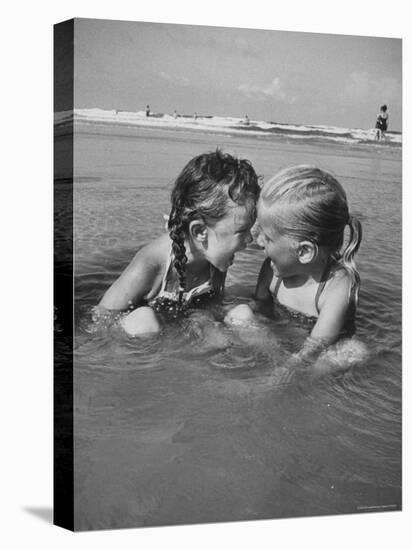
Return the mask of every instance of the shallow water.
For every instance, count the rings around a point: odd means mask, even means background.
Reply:
[[[78,126],[75,141],[75,311],[75,528],[88,529],[301,516],[401,509],[401,152],[376,146],[330,146],[147,129],[114,130]],[[167,325],[160,336],[141,340],[128,338],[114,323],[90,332],[90,310],[140,247],[163,231],[163,214],[169,211],[169,195],[174,178],[190,157],[218,146],[249,159],[263,178],[290,164],[310,162],[334,173],[346,188],[352,210],[363,222],[364,240],[357,260],[362,279],[357,337],[370,348],[368,360],[341,374],[316,379],[301,376],[285,386],[280,375],[287,351],[297,346],[305,335],[268,322],[274,337],[253,344],[242,342],[220,323],[210,329],[219,331],[201,338],[196,331],[187,330],[187,321]],[[227,277],[226,303],[251,296],[263,255],[254,246],[237,255]]]

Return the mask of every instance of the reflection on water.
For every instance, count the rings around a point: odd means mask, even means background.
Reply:
[[[77,529],[89,529],[236,520],[369,511],[371,505],[398,510],[401,505],[401,370],[400,161],[398,151],[374,152],[264,143],[225,136],[219,144],[216,136],[193,137],[180,132],[178,141],[168,132],[142,130],[121,139],[90,134],[76,136],[75,231],[75,272],[76,318],[75,347],[75,522]],[[365,236],[358,262],[362,278],[357,337],[370,348],[370,358],[354,368],[324,378],[299,375],[285,385],[282,370],[286,355],[298,346],[306,334],[270,320],[264,337],[241,339],[221,323],[222,313],[214,307],[216,323],[209,325],[206,334],[187,319],[165,324],[160,335],[143,339],[128,338],[113,319],[90,331],[91,308],[140,247],[162,231],[172,180],[189,158],[218,145],[250,159],[259,173],[267,177],[282,166],[298,162],[316,163],[333,172],[344,184],[354,213],[361,213]],[[251,296],[262,259],[262,252],[254,247],[238,254],[227,278],[226,305]]]

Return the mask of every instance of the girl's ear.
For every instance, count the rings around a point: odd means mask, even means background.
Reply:
[[[207,227],[205,223],[200,220],[194,220],[190,222],[189,227],[189,234],[194,240],[199,242],[203,242],[207,241]]]
[[[299,243],[297,252],[298,256],[298,259],[301,264],[308,264],[315,260],[318,254],[318,248],[316,244],[310,241],[303,241]]]

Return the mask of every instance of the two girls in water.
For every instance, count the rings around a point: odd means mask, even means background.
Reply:
[[[257,280],[255,304],[238,306],[226,314],[225,322],[232,325],[246,325],[255,319],[255,311],[261,303],[270,302],[276,315],[281,314],[307,327],[309,334],[302,355],[320,346],[326,346],[353,334],[360,281],[354,258],[361,242],[362,232],[360,222],[350,213],[345,192],[339,182],[331,175],[315,167],[303,165],[282,170],[260,188],[257,175],[249,162],[218,151],[197,156],[188,163],[176,180],[172,193],[172,206],[168,222],[168,232],[139,251],[126,269],[107,291],[98,306],[103,309],[132,310],[122,317],[121,323],[126,332],[133,336],[160,331],[158,313],[163,312],[173,315],[195,305],[198,300],[222,295],[226,274],[238,251],[243,250],[252,240],[251,230],[256,220],[258,228],[257,242],[264,250],[266,255]],[[345,231],[349,235],[345,243]]]

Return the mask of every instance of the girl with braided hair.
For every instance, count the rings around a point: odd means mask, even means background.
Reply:
[[[264,303],[269,300],[273,305],[275,316],[285,317],[289,321],[309,329],[310,334],[299,357],[306,357],[328,346],[344,336],[351,336],[354,331],[354,319],[358,298],[360,279],[354,260],[355,255],[361,243],[362,231],[360,222],[349,214],[346,194],[340,183],[331,175],[314,166],[298,165],[280,171],[262,187],[257,209],[260,233],[257,242],[265,251],[267,257],[262,265],[256,288],[256,300]],[[228,312],[225,321],[230,324],[240,324],[254,319],[254,313],[248,305],[244,304]],[[345,227],[349,229],[347,242],[343,244]]]
[[[123,317],[120,323],[129,335],[136,336],[160,331],[160,326],[156,313],[161,312],[175,317],[181,312],[194,305],[202,299],[220,295],[223,289],[227,270],[233,262],[236,252],[244,249],[253,240],[250,231],[256,217],[255,206],[259,193],[258,177],[249,161],[240,160],[229,154],[217,150],[194,157],[184,168],[176,180],[171,195],[171,210],[168,222],[168,233],[139,250],[130,264],[104,295],[98,307],[108,310],[128,310],[138,307]]]

